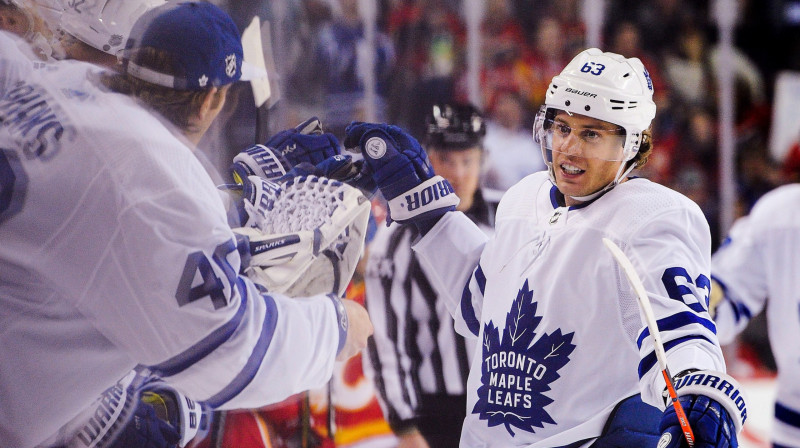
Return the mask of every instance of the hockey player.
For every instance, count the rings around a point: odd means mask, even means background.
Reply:
[[[776,189],[766,194],[756,203],[748,216],[739,219],[730,231],[729,237],[712,257],[712,285],[711,302],[720,341],[724,344],[731,342],[736,334],[744,328],[748,322],[766,306],[769,335],[778,370],[777,389],[771,438],[774,448],[800,448],[800,344],[800,294],[800,208],[800,184],[791,184]]]
[[[26,447],[64,443],[71,436],[58,430],[108,388],[138,365],[149,370],[180,391],[215,408],[258,407],[328,381],[335,359],[345,359],[365,346],[371,327],[365,310],[354,303],[323,295],[297,301],[264,292],[239,273],[241,261],[220,195],[186,143],[196,142],[223,106],[228,86],[242,77],[242,52],[238,31],[228,15],[209,3],[179,2],[153,10],[141,19],[123,74],[101,79],[124,96],[97,86],[94,66],[67,60],[39,72],[14,48],[16,44],[0,31],[0,241],[0,390],[0,446]]]
[[[444,301],[438,298],[431,281],[410,246],[420,234],[414,226],[403,226],[396,223],[388,227],[381,227],[369,247],[366,277],[367,308],[376,331],[368,345],[368,354],[384,414],[403,447],[457,447],[466,405],[466,381],[469,370],[469,354],[475,350],[474,338],[468,342],[454,331],[453,323]],[[471,105],[437,105],[426,118],[426,135],[423,143],[430,157],[434,170],[450,181],[461,200],[457,208],[488,234],[492,233],[496,203],[488,202],[478,187],[484,153],[482,142],[485,131],[483,116]]]
[[[7,31],[20,37],[26,41],[25,49],[29,51],[31,59],[40,62],[64,58],[64,51],[59,42],[58,23],[62,11],[61,0],[0,0],[0,30]]]
[[[164,4],[167,0],[103,0],[85,4],[67,3],[60,17],[59,26],[61,32],[61,43],[68,58],[91,62],[105,67],[114,68],[119,64],[121,55],[131,30],[138,17],[150,9]]]
[[[424,235],[414,246],[422,266],[445,298],[461,335],[477,338],[479,349],[473,354],[468,382],[467,415],[461,436],[462,447],[591,447],[687,446],[673,406],[664,407],[665,382],[656,361],[653,343],[627,281],[602,243],[603,236],[616,242],[633,261],[650,295],[683,408],[693,429],[695,447],[733,447],[747,411],[739,384],[725,373],[725,365],[708,309],[711,240],[709,228],[698,206],[680,194],[628,173],[645,163],[652,147],[649,128],[655,113],[651,82],[640,60],[589,48],[578,54],[550,84],[534,127],[548,170],[525,177],[503,196],[497,212],[494,235],[491,239],[461,213],[453,211],[458,202],[448,182],[433,172],[420,145],[396,126],[353,122],[343,144],[361,149],[388,204],[392,220],[413,225]]]

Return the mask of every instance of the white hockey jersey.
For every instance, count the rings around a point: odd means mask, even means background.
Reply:
[[[800,183],[778,188],[764,195],[756,204],[749,215],[737,220],[730,232],[729,237],[712,258],[712,276],[723,289],[725,300],[718,305],[715,318],[719,331],[720,342],[729,343],[739,331],[743,330],[750,318],[762,311],[768,299],[767,314],[769,338],[778,369],[775,417],[772,428],[772,441],[782,446],[800,447]]]
[[[630,179],[594,201],[580,206],[560,207],[556,201],[557,191],[544,171],[527,177],[508,191],[499,205],[494,238],[488,239],[461,213],[448,213],[415,247],[422,263],[442,290],[447,290],[450,309],[462,334],[476,336],[480,346],[473,356],[468,384],[468,409],[461,440],[464,447],[523,446],[538,448],[559,446],[599,436],[611,411],[620,400],[640,392],[646,402],[663,409],[663,384],[651,341],[633,292],[602,240],[605,236],[618,244],[632,261],[649,292],[673,374],[691,368],[725,371],[724,361],[707,308],[710,279],[710,235],[708,225],[697,205],[678,193],[643,179]]]
[[[40,444],[136,365],[146,366],[191,398],[218,408],[257,407],[280,400],[293,393],[323,385],[331,375],[338,342],[342,334],[334,304],[325,296],[301,300],[260,294],[253,283],[239,275],[240,261],[223,203],[213,182],[190,150],[162,122],[126,96],[101,91],[87,75],[97,69],[85,63],[64,61],[42,70],[27,70],[30,62],[4,50],[13,43],[0,32],[0,208],[0,446],[25,448]]]

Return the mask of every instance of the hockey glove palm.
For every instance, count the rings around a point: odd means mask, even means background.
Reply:
[[[675,384],[679,399],[694,434],[694,448],[738,448],[737,435],[747,417],[746,405],[738,383],[728,375],[719,372],[696,371],[678,379]],[[662,417],[660,428],[661,435],[658,448],[680,448],[688,446],[673,406],[668,405]]]
[[[416,140],[400,128],[393,125],[353,122],[346,129],[345,146],[362,152],[367,165],[372,172],[372,177],[384,196],[388,200],[390,219],[403,223],[419,223],[423,221],[435,221],[448,211],[455,210],[459,200],[449,182],[440,176],[435,174],[426,153]]]

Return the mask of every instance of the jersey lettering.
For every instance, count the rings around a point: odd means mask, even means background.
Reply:
[[[52,156],[59,150],[61,141],[68,129],[59,119],[47,100],[47,94],[38,86],[28,85],[20,82],[5,95],[0,102],[0,120],[10,131],[23,139],[22,144],[23,149],[29,157],[47,158]]]
[[[236,273],[227,258],[229,254],[236,251],[236,246],[233,240],[229,240],[216,248],[211,260],[201,251],[193,252],[188,256],[175,296],[180,307],[209,296],[215,309],[219,309],[228,305],[228,297],[231,295],[236,278]],[[192,287],[198,273],[203,282]],[[224,283],[217,274],[216,270],[221,270],[227,283]],[[226,287],[229,293],[226,294]]]
[[[681,267],[673,267],[665,270],[662,276],[662,281],[668,294],[671,299],[683,302],[691,309],[696,312],[701,313],[707,311],[708,306],[711,283],[709,278],[701,274],[693,281],[687,271]],[[697,297],[690,287],[686,285],[692,285],[705,291],[704,297]],[[695,301],[686,301],[686,296],[691,296]]]
[[[15,163],[15,156],[12,152],[0,149],[0,223],[16,213],[20,210],[25,191],[27,184],[27,179],[19,164]]]
[[[503,424],[511,436],[515,435],[513,427],[532,433],[536,432],[535,427],[542,428],[545,423],[556,424],[546,408],[554,401],[544,393],[551,389],[551,383],[560,377],[559,370],[570,361],[569,356],[576,347],[572,342],[574,333],[563,334],[560,328],[549,334],[542,331],[535,343],[536,329],[542,318],[536,314],[538,303],[532,299],[534,294],[526,280],[519,292],[507,316],[504,328],[496,326],[492,321],[484,325],[482,348],[481,385],[478,390],[478,399],[471,412],[487,422],[490,427]]]

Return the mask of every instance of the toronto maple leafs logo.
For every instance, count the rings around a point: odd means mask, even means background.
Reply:
[[[538,303],[533,300],[533,292],[526,281],[519,291],[506,318],[505,328],[501,342],[498,327],[491,321],[484,326],[481,386],[478,390],[478,399],[472,411],[491,427],[503,424],[508,432],[514,437],[512,426],[535,434],[534,427],[543,428],[545,423],[556,424],[544,408],[554,401],[543,394],[551,389],[549,384],[561,377],[557,372],[570,361],[569,356],[576,347],[572,342],[574,332],[563,335],[560,329],[550,334],[543,334],[534,343],[535,331],[542,318],[536,315]]]

